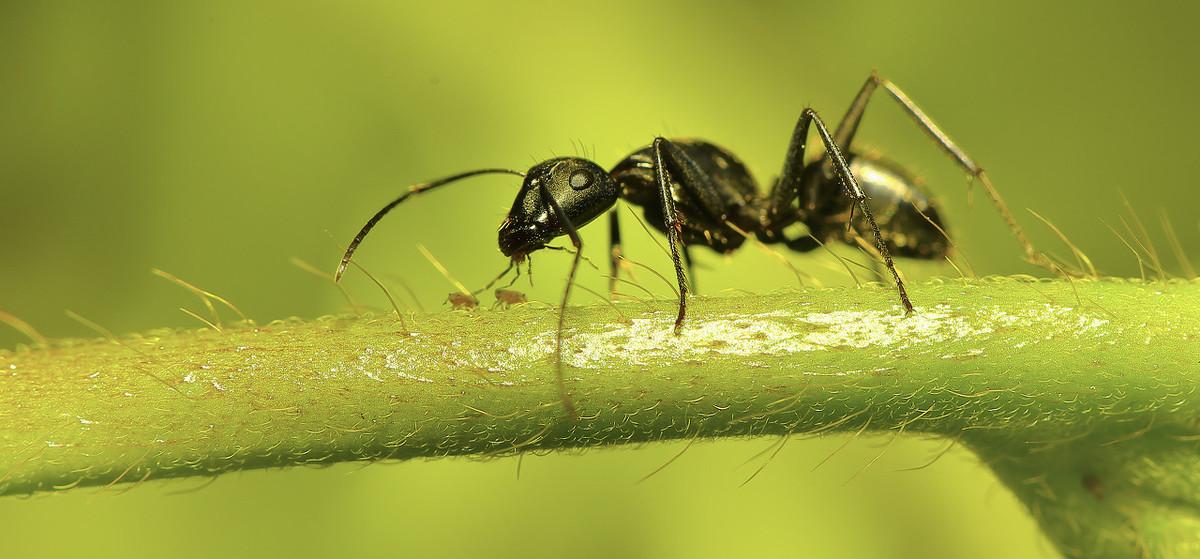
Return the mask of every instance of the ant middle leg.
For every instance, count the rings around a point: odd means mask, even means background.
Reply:
[[[694,284],[687,280],[695,270],[683,239],[683,222],[675,204],[673,187],[678,187],[680,195],[685,195],[690,203],[687,207],[698,214],[686,216],[707,227],[713,227],[730,222],[732,216],[744,216],[749,212],[755,212],[755,221],[760,207],[757,201],[751,206],[744,202],[746,193],[726,182],[717,179],[680,146],[663,137],[657,137],[651,147],[654,179],[658,187],[663,227],[667,234],[672,261],[676,274],[680,297],[674,333],[679,334],[686,314],[686,303],[689,290]],[[790,202],[799,196],[799,182],[803,174],[803,160],[804,142],[810,123],[815,120],[827,150],[839,164],[840,177],[848,195],[859,205],[873,228],[879,249],[893,275],[906,313],[913,311],[904,285],[881,238],[878,227],[866,204],[866,196],[850,172],[846,161],[832,141],[824,125],[811,109],[806,109],[797,126],[785,171],[785,177],[773,195],[775,200],[786,199],[786,203],[779,205],[790,207]],[[684,273],[685,264],[689,273]]]
[[[860,124],[867,105],[874,91],[881,86],[932,140],[961,167],[980,182],[991,201],[1021,246],[1027,262],[1057,273],[1063,273],[1065,269],[1044,253],[1035,248],[982,167],[973,160],[918,106],[894,83],[872,71],[845,114],[834,135],[834,142],[848,151]],[[1081,271],[1072,275],[1084,275]]]
[[[610,261],[610,274],[608,280],[608,291],[610,299],[614,298],[617,284],[620,280],[620,272],[622,268],[629,266],[627,262],[623,262],[624,257],[619,223],[618,210],[609,211],[610,245],[609,255]],[[694,293],[696,290],[696,279],[693,261],[688,247],[685,243],[681,248],[681,252],[687,271],[687,277]]]
[[[676,335],[680,334],[686,313],[686,303],[690,285],[688,278],[693,270],[690,255],[682,238],[683,224],[676,208],[672,186],[678,185],[700,209],[719,223],[728,222],[729,213],[736,208],[729,205],[725,200],[739,198],[742,193],[726,191],[731,187],[716,180],[683,149],[666,138],[656,137],[651,146],[655,180],[658,187],[663,220],[679,289],[679,308],[674,329]],[[688,274],[684,274],[685,260]]]
[[[666,227],[668,243],[679,289],[679,302],[677,316],[674,325],[674,334],[679,335],[682,330],[682,326],[686,313],[686,303],[688,295],[688,283],[683,270],[679,248],[683,243],[681,238],[682,230],[682,224],[677,213],[671,188],[673,181],[665,165],[664,148],[669,149],[673,147],[678,150],[670,141],[661,137],[657,137],[652,144],[654,170],[659,189],[660,202],[662,206],[664,223]]]

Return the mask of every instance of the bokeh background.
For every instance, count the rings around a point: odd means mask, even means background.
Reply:
[[[148,273],[156,266],[227,297],[258,321],[342,312],[346,305],[331,284],[292,265],[293,256],[331,271],[343,245],[371,213],[411,183],[485,165],[524,167],[553,154],[588,153],[606,167],[659,134],[705,137],[734,149],[765,183],[777,172],[797,113],[809,104],[836,121],[872,67],[895,80],[986,168],[1039,244],[1061,246],[1024,208],[1034,208],[1065,230],[1109,274],[1138,276],[1137,261],[1105,225],[1121,228],[1124,193],[1166,255],[1160,219],[1169,217],[1184,247],[1200,247],[1195,183],[1197,10],[1185,2],[1121,7],[1115,3],[977,2],[596,2],[588,3],[179,1],[171,2],[2,2],[0,8],[0,306],[53,338],[95,335],[63,314],[68,308],[116,332],[199,325],[178,308],[197,305],[188,293]],[[423,556],[626,557],[1055,557],[1024,510],[971,455],[956,448],[926,467],[946,443],[912,437],[887,447],[888,438],[794,440],[750,483],[741,487],[773,440],[700,442],[654,478],[636,482],[680,451],[679,443],[523,458],[488,461],[456,460],[240,473],[217,479],[144,483],[129,492],[82,490],[61,495],[0,499],[0,556],[183,557]],[[478,287],[503,267],[494,234],[518,183],[491,176],[417,199],[385,222],[363,246],[359,260],[398,291],[402,279],[428,309],[438,309],[451,288],[414,248],[422,242],[466,284]],[[963,175],[882,96],[872,104],[859,140],[920,172],[939,196],[958,245],[979,274],[1034,273],[980,191],[971,202]],[[752,247],[730,258],[700,253],[701,289],[766,291],[796,286],[790,270]],[[560,291],[566,257],[538,256],[531,299],[552,302]],[[790,255],[790,260],[828,285],[849,283],[829,255]],[[665,272],[666,263],[647,235],[626,218],[627,252]],[[360,274],[347,277],[348,290],[363,304],[383,307],[386,301]],[[911,278],[958,274],[945,264],[900,263]],[[596,224],[584,233],[587,254],[602,262],[606,227]],[[0,326],[0,348],[26,342],[16,331]],[[583,284],[602,289],[602,275],[585,269]],[[667,288],[644,276],[645,285],[665,297]]]

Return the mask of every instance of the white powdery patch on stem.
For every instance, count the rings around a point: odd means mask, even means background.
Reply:
[[[922,309],[907,318],[901,312],[878,311],[839,311],[824,313],[797,313],[782,311],[746,315],[732,314],[714,318],[699,318],[688,321],[680,335],[674,335],[671,322],[656,318],[637,318],[627,325],[612,326],[601,332],[583,332],[571,338],[566,359],[573,367],[594,368],[618,363],[640,365],[669,359],[675,361],[700,359],[706,355],[757,356],[829,350],[838,348],[903,347],[917,343],[930,343],[989,333],[990,329],[974,328],[966,318],[949,315],[950,308]]]
[[[937,344],[953,349],[945,358],[983,356],[982,342],[993,336],[1037,326],[1043,340],[1066,336],[1080,337],[1105,334],[1100,328],[1109,322],[1072,308],[1049,304],[1015,313],[1000,307],[954,307],[947,305],[919,308],[907,317],[899,309],[881,310],[806,312],[780,310],[761,313],[735,313],[689,317],[679,335],[673,333],[673,314],[649,313],[625,322],[580,329],[567,328],[563,348],[564,365],[577,369],[600,369],[691,362],[725,356],[778,356],[806,352],[876,348],[890,352]],[[545,331],[533,337],[498,342],[486,348],[448,350],[441,355],[455,368],[464,368],[487,374],[525,371],[538,362],[555,358],[555,331]],[[419,371],[433,364],[413,361],[403,349],[373,353],[368,349],[360,356],[362,373],[375,371],[373,360],[383,356],[386,370],[391,376],[403,370],[428,383]]]
[[[575,368],[600,368],[617,365],[633,365],[702,359],[712,355],[767,356],[828,350],[876,348],[898,350],[921,345],[977,341],[994,333],[997,328],[1023,327],[1049,321],[1075,336],[1097,328],[1108,321],[1077,313],[1069,308],[1052,306],[1018,314],[1009,314],[999,308],[967,309],[940,305],[930,308],[919,308],[909,317],[896,310],[839,311],[820,313],[796,313],[784,311],[744,315],[730,314],[715,318],[689,320],[680,335],[674,335],[670,321],[662,318],[635,318],[630,324],[610,326],[601,332],[582,332],[571,336],[564,350],[564,360]],[[553,332],[534,343],[544,347],[545,339],[553,340]],[[983,350],[967,349],[966,355],[981,355]]]

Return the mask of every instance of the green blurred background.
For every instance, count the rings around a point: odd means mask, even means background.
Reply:
[[[69,308],[117,332],[199,325],[177,308],[197,305],[186,292],[147,273],[157,266],[228,297],[258,321],[341,312],[345,303],[330,285],[288,263],[295,256],[331,271],[343,245],[371,213],[410,183],[481,166],[525,167],[552,154],[590,153],[606,167],[659,134],[706,137],[735,149],[764,182],[777,173],[795,117],[808,104],[835,121],[872,67],[896,81],[985,167],[1040,243],[1053,247],[1053,236],[1022,209],[1035,208],[1067,231],[1108,274],[1137,275],[1137,262],[1103,224],[1120,225],[1123,192],[1161,243],[1160,211],[1165,208],[1185,247],[1200,247],[1190,163],[1196,159],[1196,9],[1186,3],[1122,9],[1108,3],[966,2],[559,3],[257,2],[8,2],[0,3],[0,257],[0,306],[53,337],[94,335],[63,314]],[[1054,557],[1025,511],[968,453],[958,450],[916,472],[946,446],[941,441],[903,439],[857,477],[888,440],[862,437],[814,471],[845,439],[794,440],[751,484],[738,486],[762,461],[750,459],[773,440],[698,443],[669,468],[642,484],[635,483],[683,448],[673,444],[524,458],[519,480],[516,460],[453,460],[241,473],[217,479],[145,483],[130,492],[83,490],[56,496],[0,499],[0,556],[72,555],[137,557],[454,556],[597,557]],[[413,201],[378,228],[358,260],[393,285],[402,276],[427,308],[438,308],[451,288],[414,249],[423,242],[466,284],[478,287],[504,266],[494,234],[518,183],[492,176]],[[882,97],[874,101],[859,139],[920,172],[942,199],[957,242],[979,274],[1033,272],[980,192],[969,204],[964,176]],[[700,254],[701,286],[709,295],[736,288],[762,292],[796,285],[789,270],[753,247],[729,258]],[[531,299],[552,302],[561,287],[566,257],[538,256]],[[649,237],[626,219],[627,248],[632,257],[667,269]],[[848,283],[829,256],[814,253],[790,258],[828,284]],[[597,224],[583,235],[589,256],[603,260],[605,227]],[[956,274],[945,265],[900,263],[912,278]],[[364,304],[386,304],[359,274],[347,286]],[[24,342],[17,332],[0,327],[0,348]],[[583,284],[602,289],[601,275],[585,269]]]

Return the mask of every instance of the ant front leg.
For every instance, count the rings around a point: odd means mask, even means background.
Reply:
[[[840,123],[834,136],[834,142],[848,151],[859,126],[870,98],[877,88],[882,87],[935,143],[961,167],[982,184],[991,201],[1022,247],[1026,261],[1056,273],[1065,273],[1064,269],[1044,253],[1037,251],[982,167],[976,163],[894,83],[873,71],[860,90]]]
[[[804,167],[804,155],[810,124],[814,124],[826,150],[826,155],[832,162],[845,192],[860,209],[871,227],[877,249],[893,278],[906,315],[914,311],[906,289],[883,239],[875,219],[868,206],[866,195],[851,172],[841,151],[817,113],[810,108],[805,108],[794,130],[780,178],[771,195],[768,218],[772,222],[779,223],[782,216],[791,209],[792,202],[799,196]]]
[[[563,334],[565,322],[565,311],[574,281],[582,256],[582,242],[579,234],[569,217],[552,195],[544,180],[540,185],[540,195],[551,208],[566,231],[575,249],[574,256],[560,305],[556,336],[556,382],[559,394],[564,407],[571,418],[576,419],[578,415],[572,399],[566,388],[563,371]]]

